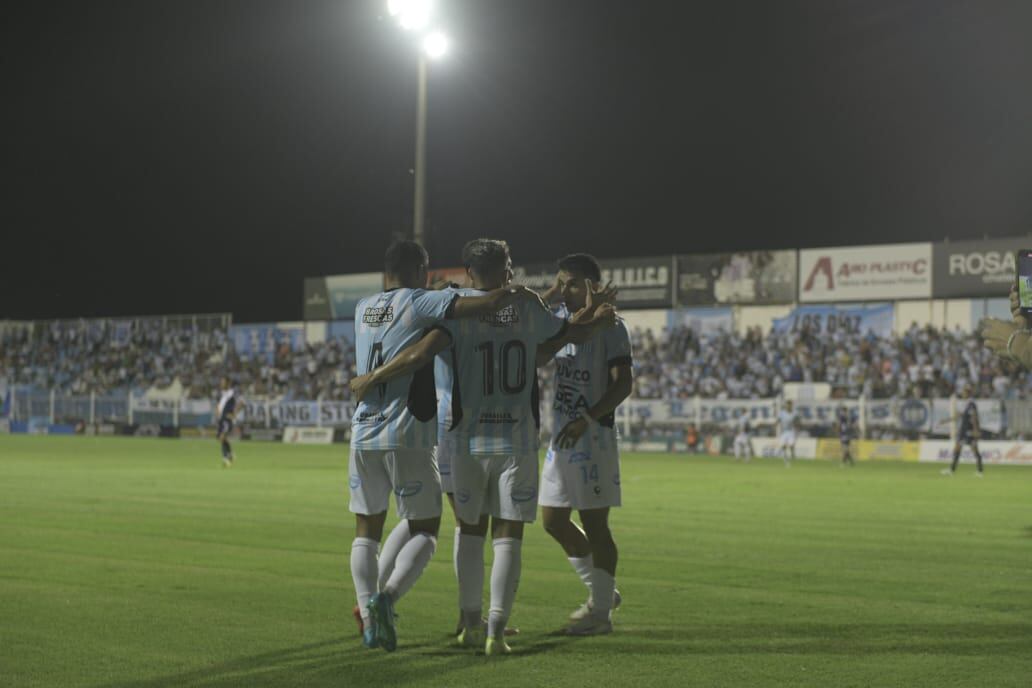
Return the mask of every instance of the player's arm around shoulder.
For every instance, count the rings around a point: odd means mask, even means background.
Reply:
[[[536,293],[522,285],[511,285],[489,291],[482,295],[470,296],[455,294],[456,297],[448,309],[446,317],[458,319],[492,314],[522,299],[536,302],[545,307]]]
[[[387,363],[366,374],[354,378],[348,383],[356,402],[361,400],[369,390],[394,378],[412,373],[431,363],[436,355],[451,346],[452,336],[444,327],[435,327],[415,343],[402,350]]]

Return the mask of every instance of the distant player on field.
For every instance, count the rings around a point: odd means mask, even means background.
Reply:
[[[574,635],[598,635],[612,632],[611,611],[621,602],[615,583],[618,552],[608,522],[610,508],[621,506],[620,465],[614,414],[617,407],[631,394],[633,384],[630,336],[623,319],[580,344],[551,342],[538,348],[538,367],[555,358],[555,391],[551,406],[553,414],[553,433],[542,473],[540,501],[544,528],[562,547],[575,571],[590,590],[587,602],[571,614],[567,633]],[[568,255],[558,261],[557,287],[563,304],[559,313],[563,317],[590,306],[591,295],[600,289],[601,269],[595,257],[584,253]],[[578,510],[583,530],[570,519],[572,509]]]
[[[458,642],[466,647],[482,647],[488,656],[511,652],[502,635],[514,602],[521,566],[524,523],[535,520],[538,494],[538,468],[537,451],[539,426],[536,377],[533,366],[539,345],[553,338],[573,337],[583,342],[597,327],[616,319],[611,307],[599,308],[592,322],[571,326],[536,302],[520,302],[476,320],[449,321],[444,329],[436,329],[367,378],[357,379],[352,386],[360,397],[370,387],[445,353],[454,369],[450,428],[455,451],[451,467],[456,512],[460,529],[456,544],[456,565],[464,627]],[[512,273],[508,245],[500,240],[478,239],[467,244],[462,255],[474,288],[458,290],[460,294],[476,295],[508,283]],[[482,623],[482,593],[484,577],[484,539],[490,524],[494,550],[487,635]]]
[[[240,399],[229,378],[224,376],[220,382],[220,395],[216,408],[217,429],[216,438],[221,445],[223,467],[228,468],[232,466],[234,459],[234,455],[229,440],[230,435],[233,429]]]
[[[981,435],[980,419],[977,405],[972,397],[973,393],[971,386],[965,386],[962,398],[966,403],[960,417],[961,423],[954,449],[951,467],[941,470],[942,474],[951,476],[955,473],[961,454],[963,444],[969,444],[976,458],[977,466],[976,477],[983,478],[983,466],[982,457],[977,443]],[[954,415],[946,422],[954,422],[958,419]]]
[[[364,645],[392,651],[396,648],[394,604],[413,586],[434,553],[441,514],[440,476],[434,459],[436,402],[432,367],[426,367],[376,384],[355,406],[349,463],[350,510],[356,514],[356,533],[351,552],[351,568],[362,624]],[[356,309],[356,362],[359,375],[366,375],[424,336],[431,328],[440,327],[449,319],[491,314],[508,304],[531,298],[539,303],[533,292],[516,288],[491,290],[468,298],[453,291],[427,291],[428,255],[421,245],[411,241],[398,241],[388,249],[385,258],[385,291],[360,301]],[[377,559],[390,493],[395,493],[398,516],[407,521],[411,536],[392,562],[392,573],[378,592],[379,567]]]
[[[734,439],[733,446],[734,455],[736,460],[741,459],[747,463],[754,454],[752,442],[749,414],[745,412],[739,418],[737,422],[737,432]]]
[[[795,460],[795,454],[796,434],[800,423],[798,415],[794,410],[794,402],[788,399],[784,408],[779,415],[778,425],[780,434],[778,452],[782,455],[786,468],[791,466],[790,460]]]
[[[841,466],[850,465],[856,465],[851,453],[850,444],[854,435],[854,422],[851,414],[843,405],[839,405],[836,414],[836,425],[840,440],[841,458]]]

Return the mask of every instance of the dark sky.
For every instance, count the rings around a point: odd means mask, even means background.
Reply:
[[[478,235],[506,238],[517,262],[547,261],[572,250],[590,250],[602,257],[1014,235],[1032,231],[1032,2],[860,0],[670,2],[614,0],[439,0],[455,50],[430,75],[428,214],[433,264],[455,265],[462,243]],[[300,319],[303,276],[378,270],[391,233],[410,229],[416,62],[410,39],[386,15],[385,2],[358,0],[130,0],[23,4],[5,11],[0,46],[3,201],[0,205],[0,319],[231,311],[239,322]]]

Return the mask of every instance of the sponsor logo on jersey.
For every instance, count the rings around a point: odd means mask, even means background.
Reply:
[[[571,359],[558,358],[556,361],[556,373],[557,377],[562,383],[566,383],[578,385],[585,385],[590,383],[591,378],[591,374],[590,370],[581,369],[574,366]]]
[[[495,313],[480,316],[480,322],[496,327],[508,327],[520,323],[519,312],[512,304]]]
[[[478,422],[482,424],[514,424],[520,422],[508,412],[484,412],[479,415]]]
[[[571,464],[590,461],[591,458],[589,453],[584,452],[576,452],[571,454],[569,460],[568,458],[568,463]]]
[[[357,423],[385,423],[387,420],[386,416],[380,413],[370,413],[364,412],[359,414],[357,421]]]
[[[393,322],[394,316],[394,310],[393,305],[382,307],[367,307],[364,312],[363,317],[363,323],[372,327],[378,327],[388,323]]]

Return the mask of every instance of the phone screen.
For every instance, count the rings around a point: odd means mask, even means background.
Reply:
[[[1028,309],[1032,310],[1032,251],[1023,251],[1018,252],[1018,273],[1017,277],[1020,307],[1023,309]]]

